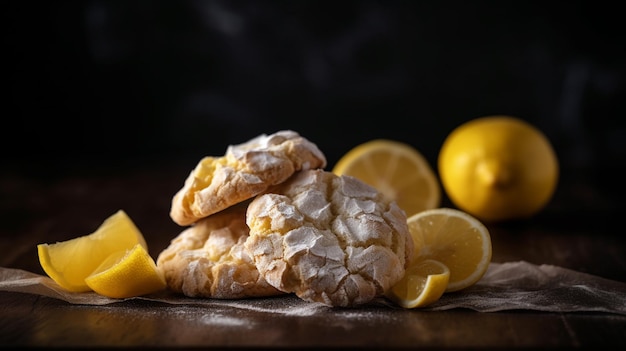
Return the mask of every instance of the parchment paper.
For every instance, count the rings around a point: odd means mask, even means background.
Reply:
[[[445,294],[435,303],[421,309],[424,310],[447,310],[457,308],[464,308],[482,312],[494,312],[508,310],[532,310],[548,312],[596,312],[626,315],[626,283],[612,280],[552,265],[536,265],[523,261],[502,263],[491,263],[488,270],[481,280],[474,285],[461,291]],[[48,277],[23,270],[0,267],[0,291],[7,291],[41,295],[65,301],[72,304],[103,305],[115,303],[130,299],[111,299],[92,292],[84,293],[71,293],[64,290]],[[264,299],[236,300],[194,299],[164,291],[159,293],[133,298],[170,304],[217,305],[230,305],[244,309],[248,303],[256,309],[263,309]],[[384,298],[377,298],[372,304],[400,308]],[[275,310],[277,298],[267,299],[272,306],[269,310]],[[293,307],[293,297],[289,297],[288,304]],[[302,300],[301,304],[312,304]]]

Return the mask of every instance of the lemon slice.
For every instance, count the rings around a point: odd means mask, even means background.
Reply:
[[[357,178],[379,190],[389,200],[394,200],[405,212],[409,216],[424,210],[439,207],[441,200],[441,187],[433,169],[421,153],[410,145],[396,141],[384,139],[376,139],[357,146],[340,158],[331,171],[338,175],[348,175]]]
[[[114,253],[104,260],[98,268],[90,275],[85,280],[86,284],[94,291],[98,294],[112,298],[124,298],[140,296],[144,295],[162,290],[166,287],[166,283],[162,273],[158,270],[154,261],[142,245],[138,244],[129,251],[119,251]]]
[[[85,282],[85,278],[91,274],[108,256],[115,252],[128,250],[139,244],[147,249],[147,244],[142,234],[124,211],[120,210],[103,221],[96,231],[88,235],[57,243],[51,244],[46,243],[37,245],[39,261],[41,266],[47,275],[63,288],[72,292],[83,292],[91,290]]]
[[[427,306],[440,299],[446,290],[450,276],[450,270],[442,263],[434,260],[426,259],[410,266],[406,271],[402,279],[391,288],[386,296],[393,301],[402,307],[407,308],[414,308]]]
[[[491,239],[487,228],[476,218],[462,211],[449,208],[437,208],[418,213],[408,218],[407,223],[415,245],[415,253],[413,262],[419,262],[423,260],[432,259],[443,263],[450,271],[450,276],[446,292],[458,291],[474,284],[484,275],[491,261],[492,251]]]

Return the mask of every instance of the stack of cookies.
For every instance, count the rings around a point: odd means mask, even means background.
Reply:
[[[172,200],[170,215],[173,221],[185,228],[157,258],[157,267],[164,273],[169,289],[190,297],[233,299],[293,294],[304,300],[332,306],[350,307],[364,304],[385,293],[402,278],[413,254],[413,242],[407,226],[406,214],[392,201],[387,201],[377,190],[353,177],[336,175],[323,169],[328,162],[318,146],[290,129],[267,135],[263,134],[242,144],[229,146],[223,156],[202,158]]]

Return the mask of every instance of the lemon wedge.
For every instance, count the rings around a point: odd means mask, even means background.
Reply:
[[[107,257],[116,252],[129,250],[138,244],[147,249],[147,244],[142,234],[129,217],[123,210],[120,210],[103,221],[96,231],[88,235],[61,242],[50,244],[46,243],[37,245],[39,261],[45,273],[63,288],[71,292],[83,292],[91,290],[85,282],[85,278],[91,274]]]
[[[99,267],[94,270],[94,272],[85,279],[86,285],[98,294],[112,298],[124,298],[140,296],[160,291],[166,288],[166,282],[162,273],[157,268],[153,259],[142,245],[136,244],[131,250],[115,252],[104,260]]]
[[[427,306],[439,300],[446,290],[450,276],[450,270],[443,263],[430,259],[426,259],[411,266],[407,269],[403,278],[390,289],[386,296],[403,308],[415,308]]]

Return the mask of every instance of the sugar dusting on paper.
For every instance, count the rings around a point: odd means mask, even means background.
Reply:
[[[438,301],[422,310],[447,310],[457,308],[464,308],[482,312],[494,312],[506,310],[534,310],[548,312],[593,312],[612,313],[626,315],[626,283],[612,280],[551,265],[537,265],[522,261],[517,262],[491,263],[484,277],[474,285],[464,290],[446,294]],[[325,313],[348,314],[355,318],[376,316],[375,308],[398,308],[382,297],[360,308],[336,309],[320,304],[303,301],[292,295],[265,298],[234,300],[196,299],[175,295],[167,291],[141,297],[120,300],[107,298],[92,292],[86,293],[70,293],[65,291],[48,277],[17,269],[0,267],[0,291],[8,291],[35,294],[62,300],[72,304],[95,305],[107,305],[129,300],[150,301],[177,306],[198,306],[213,307],[203,314],[200,320],[213,325],[244,325],[245,321],[232,317],[228,311],[236,310],[249,311],[264,314],[275,314],[287,316],[313,316]]]

